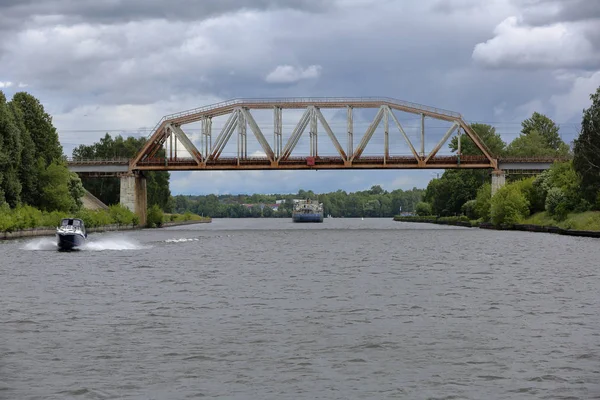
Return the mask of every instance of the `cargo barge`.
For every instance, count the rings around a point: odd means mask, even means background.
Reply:
[[[294,205],[292,216],[294,222],[315,222],[319,223],[323,222],[323,204],[318,202],[309,199],[297,201]]]

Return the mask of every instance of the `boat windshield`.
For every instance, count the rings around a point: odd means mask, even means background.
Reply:
[[[61,226],[65,227],[69,226],[73,226],[75,228],[80,228],[82,227],[82,223],[80,220],[76,219],[65,219],[61,220]]]

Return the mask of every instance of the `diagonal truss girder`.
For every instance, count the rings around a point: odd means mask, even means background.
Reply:
[[[311,155],[317,156],[317,120],[321,125],[336,149],[345,165],[351,166],[353,161],[359,160],[382,120],[384,125],[384,159],[389,158],[389,119],[391,118],[419,165],[424,167],[434,159],[438,151],[457,129],[464,132],[487,159],[491,168],[497,169],[497,161],[490,153],[477,135],[458,113],[387,98],[328,98],[324,99],[294,98],[290,99],[238,99],[163,117],[141,150],[130,162],[130,168],[135,169],[136,165],[155,156],[162,147],[170,144],[166,141],[171,138],[171,158],[174,134],[176,155],[178,142],[184,146],[198,165],[218,160],[237,127],[238,137],[238,158],[245,158],[245,126],[249,126],[269,161],[275,166],[278,162],[289,158],[307,127],[310,126],[311,146]],[[321,108],[347,108],[347,153],[343,148],[321,111]],[[425,117],[451,122],[452,126],[440,141],[428,155],[424,155]],[[411,142],[395,114],[394,110],[421,115],[421,152],[419,153]],[[357,147],[353,149],[353,112],[354,108],[378,108],[378,112],[365,133]],[[252,116],[251,109],[274,109],[273,149]],[[283,147],[281,114],[282,109],[304,109],[304,113]],[[202,120],[203,156],[181,129],[181,125]],[[213,144],[211,132],[212,117],[229,114],[227,121]]]

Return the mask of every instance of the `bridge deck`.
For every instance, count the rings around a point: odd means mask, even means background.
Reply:
[[[431,159],[425,164],[411,156],[369,157],[365,156],[347,163],[340,157],[328,156],[326,157],[315,157],[311,163],[311,157],[294,157],[274,163],[266,158],[255,158],[239,159],[235,157],[225,157],[214,160],[210,159],[199,165],[193,158],[179,158],[175,159],[155,158],[139,162],[133,170],[159,171],[188,170],[265,170],[350,169],[490,169],[486,156],[438,156]],[[130,172],[130,163],[128,159],[115,159],[111,160],[72,160],[68,162],[70,171],[85,174],[99,174],[115,175]],[[499,170],[524,171],[539,171],[548,169],[556,161],[565,161],[549,157],[537,157],[533,158],[502,158],[498,160]]]

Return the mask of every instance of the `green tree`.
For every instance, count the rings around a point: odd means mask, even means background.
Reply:
[[[583,190],[583,196],[591,203],[595,203],[599,197],[600,183],[600,86],[593,95],[589,96],[592,101],[591,106],[583,111],[583,114],[580,133],[574,144],[574,154],[573,165],[575,170],[581,179],[581,186]],[[595,204],[598,209],[600,204]]]
[[[446,170],[441,178],[430,181],[424,195],[424,200],[432,205],[432,210],[435,215],[442,216],[450,216],[460,214],[462,205],[467,201],[475,198],[478,190],[489,178],[487,170]]]
[[[487,148],[493,157],[497,157],[503,155],[506,145],[499,134],[497,134],[495,128],[488,124],[474,123],[470,125],[470,126]],[[464,155],[481,155],[482,153],[472,140],[465,134],[461,134],[461,153]],[[458,140],[457,136],[454,136],[449,144],[450,149],[454,152],[458,151]]]
[[[11,207],[15,207],[19,204],[22,187],[19,178],[19,169],[21,162],[21,156],[22,144],[20,138],[20,133],[9,107],[6,102],[4,94],[0,90],[0,203],[6,201]]]
[[[57,162],[53,162],[41,173],[41,191],[40,195],[39,206],[42,210],[51,211],[55,210],[62,211],[71,211],[76,209],[77,205],[69,189],[69,183],[71,178],[70,173],[64,164]],[[39,158],[39,163],[43,164],[43,159]]]
[[[549,146],[545,137],[536,130],[533,130],[519,136],[508,145],[506,152],[509,156],[518,157],[540,157],[549,156],[553,157],[558,156],[563,157],[567,157],[569,153],[569,147],[561,140],[556,149]]]
[[[19,92],[13,96],[12,101],[19,110],[22,115],[22,124],[29,133],[34,145],[35,152],[34,159],[42,158],[44,161],[44,167],[48,166],[52,163],[62,158],[62,147],[59,141],[58,133],[52,123],[52,117],[46,112],[40,101],[33,96],[25,92]]]
[[[18,174],[21,185],[21,201],[26,204],[36,204],[36,200],[39,192],[39,178],[41,170],[37,169],[36,154],[35,146],[30,134],[25,125],[23,113],[15,101],[11,100],[8,105],[20,135],[21,148],[20,161],[18,168]]]
[[[527,136],[531,134],[536,133],[542,137],[545,144],[544,147],[560,152],[565,150],[564,149],[565,144],[560,137],[559,132],[559,127],[551,119],[544,115],[537,112],[534,112],[530,118],[523,121],[522,124],[522,131],[523,135]]]
[[[85,194],[85,190],[83,186],[82,181],[76,173],[69,173],[69,179],[68,186],[69,192],[74,201],[74,207],[71,211],[77,211],[81,209],[83,205],[82,199]]]

